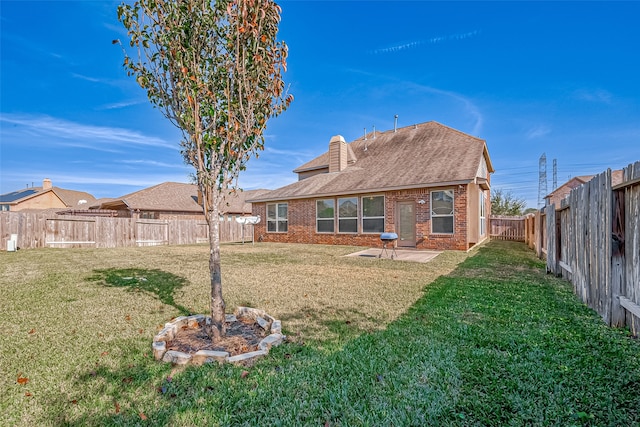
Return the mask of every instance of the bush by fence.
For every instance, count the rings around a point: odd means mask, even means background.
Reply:
[[[1,212],[0,217],[0,250],[7,250],[7,241],[11,239],[11,235],[17,235],[17,247],[23,249],[50,247],[66,248],[77,247],[89,247],[106,248],[140,246],[195,244],[208,242],[208,226],[205,220],[185,219],[153,220],[147,219],[104,217],[81,217],[57,215],[48,213]],[[232,242],[242,240],[242,225],[233,220],[220,222],[220,242]],[[245,240],[251,240],[252,226],[245,226]]]

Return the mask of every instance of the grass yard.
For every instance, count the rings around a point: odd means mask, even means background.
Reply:
[[[150,348],[152,337],[164,322],[182,313],[207,313],[209,300],[207,246],[72,250],[52,249],[0,253],[0,425],[175,425],[299,425],[326,426],[379,425],[591,425],[595,426],[640,425],[640,342],[621,330],[606,328],[597,315],[574,298],[569,284],[545,274],[544,266],[523,244],[493,242],[468,254],[447,252],[426,264],[342,257],[358,248],[321,246],[264,244],[223,246],[223,287],[229,312],[237,305],[258,306],[281,320],[289,341],[249,368],[226,365],[179,369],[153,361]]]

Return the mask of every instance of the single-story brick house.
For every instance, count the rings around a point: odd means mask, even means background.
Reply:
[[[98,200],[90,209],[115,211],[115,216],[122,217],[133,217],[147,219],[205,219],[203,211],[202,202],[199,197],[198,187],[194,184],[171,182],[166,182],[150,187],[113,199]],[[251,205],[247,202],[247,198],[256,197],[268,190],[254,190],[244,191],[238,190],[237,192],[227,197],[220,210],[225,219],[232,220],[237,216],[246,216],[251,215]]]
[[[50,210],[70,208],[79,209],[86,208],[97,199],[89,193],[61,188],[53,185],[49,178],[44,178],[41,188],[33,186],[12,192],[0,195],[0,211]]]
[[[494,172],[485,141],[432,121],[407,127],[369,134],[348,143],[339,135],[331,138],[328,151],[294,170],[300,178],[297,182],[262,194],[249,200],[252,204],[253,215],[260,215],[263,220],[254,229],[256,240],[271,242],[380,246],[380,233],[393,232],[398,234],[397,247],[442,250],[466,250],[488,238],[488,222],[490,214],[490,174]]]

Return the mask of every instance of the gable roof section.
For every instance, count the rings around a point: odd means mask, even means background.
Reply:
[[[74,207],[83,205],[87,206],[96,200],[94,196],[86,192],[64,189],[58,187],[54,187],[46,189],[42,187],[32,187],[0,195],[0,203],[18,204],[25,201],[39,196],[48,192],[52,192],[68,207]],[[84,201],[83,204],[79,202]]]
[[[27,188],[20,190],[0,195],[0,203],[12,203],[17,202],[21,200],[38,193],[38,190],[32,187],[33,188]]]
[[[461,132],[436,122],[432,121],[384,132],[377,132],[375,138],[359,138],[348,145],[357,160],[341,172],[318,174],[249,200],[253,202],[327,196],[391,190],[397,189],[468,183],[475,179],[483,156],[486,160],[488,171],[494,172],[489,156],[485,141]],[[295,172],[317,169],[328,167],[329,156],[327,152],[296,169]]]
[[[298,173],[315,170],[324,169],[328,170],[329,166],[329,161],[330,157],[328,151],[323,154],[293,170],[294,173]],[[357,159],[351,144],[347,144],[347,161],[349,165],[353,164]]]
[[[98,204],[94,204],[91,208],[112,209],[127,209],[145,211],[184,212],[202,214],[204,209],[198,203],[198,187],[194,184],[190,184],[171,182],[165,182],[160,184],[131,193],[116,199],[107,199]],[[248,191],[237,191],[235,195],[229,196],[228,201],[221,209],[222,213],[251,214],[251,205],[245,202],[248,196],[256,196],[269,190],[250,190]]]
[[[115,209],[124,207],[132,210],[151,211],[163,211],[186,212],[202,213],[202,208],[197,202],[197,187],[192,184],[188,184],[172,182],[165,182],[160,184],[134,192],[112,200],[103,202],[100,206],[103,209]]]
[[[545,199],[549,199],[557,194],[562,193],[567,193],[563,195],[568,195],[570,191],[588,182],[596,176],[594,175],[585,175],[583,176],[578,176],[571,178],[546,196],[545,195]],[[623,179],[623,170],[612,170],[611,175],[612,186],[622,183]]]
[[[63,189],[58,187],[53,187],[52,189],[59,198],[69,207],[75,207],[80,206],[87,207],[96,200],[94,196],[88,193],[79,191]]]
[[[568,194],[572,190],[591,180],[595,175],[586,175],[584,176],[578,176],[571,178],[566,182],[559,186],[553,191],[546,196],[545,195],[545,199],[550,198],[557,194],[564,193]]]

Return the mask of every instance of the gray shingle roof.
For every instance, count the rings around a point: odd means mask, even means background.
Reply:
[[[201,214],[204,210],[198,203],[198,190],[196,185],[172,182],[165,182],[160,184],[131,193],[118,198],[105,200],[101,203],[91,207],[116,208],[124,204],[130,209],[144,211],[185,212]],[[249,190],[247,191],[237,191],[236,195],[228,196],[226,205],[220,208],[223,213],[246,214],[251,214],[251,205],[245,201],[249,197],[255,197],[269,190]]]
[[[485,156],[489,172],[493,172],[485,141],[461,132],[436,122],[432,121],[425,123],[383,132],[377,132],[375,139],[369,136],[366,140],[362,137],[350,143],[349,147],[357,161],[340,172],[319,174],[277,189],[250,200],[251,202],[371,192],[407,188],[413,188],[471,182],[476,178],[481,160]],[[301,171],[328,167],[329,156],[327,152],[294,170]]]
[[[56,194],[67,207],[88,206],[96,200],[94,196],[86,192],[64,189],[58,187],[54,187],[47,189],[43,189],[43,187],[32,187],[0,195],[0,203],[8,203],[17,204],[45,193],[52,191]],[[79,202],[84,201],[83,204]]]

